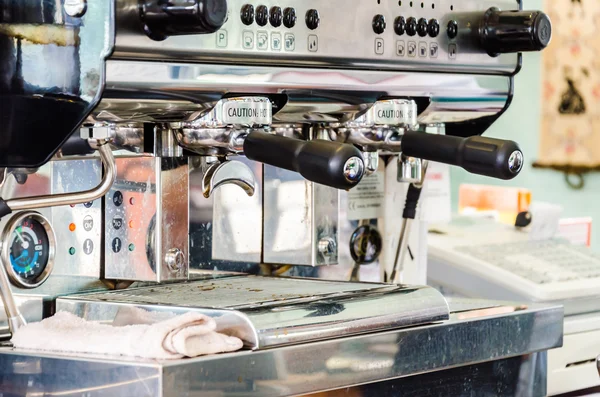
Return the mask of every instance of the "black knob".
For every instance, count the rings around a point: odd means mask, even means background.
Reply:
[[[379,14],[373,18],[372,24],[373,30],[376,34],[381,34],[385,31],[386,27],[386,23],[385,18],[383,15]]]
[[[320,19],[318,11],[315,9],[311,9],[307,11],[306,16],[305,18],[307,27],[311,30],[314,30],[318,28],[320,23]]]
[[[285,27],[289,28],[293,28],[295,26],[297,18],[296,13],[294,8],[289,7],[284,9],[283,23]]]
[[[500,179],[509,180],[517,176],[522,169],[524,162],[523,154],[517,144],[513,141],[496,139],[478,136],[463,138],[452,136],[430,134],[419,132],[407,132],[402,136],[401,148],[404,155],[461,167],[472,173]]]
[[[277,27],[281,26],[283,17],[282,9],[278,6],[275,6],[271,8],[270,13],[270,22],[273,27]]]
[[[430,37],[434,38],[438,36],[440,31],[440,26],[439,22],[435,19],[431,19],[428,24],[428,33]]]
[[[213,33],[219,30],[223,25],[227,18],[227,0],[171,0],[167,2],[159,0],[143,0],[140,7],[140,16],[145,25],[146,32],[152,39],[159,40],[163,40],[170,36],[180,35]]]
[[[406,26],[406,22],[404,17],[403,16],[399,16],[395,19],[394,24],[394,30],[396,34],[402,36],[405,32]]]
[[[552,32],[552,25],[549,17],[544,13],[540,11],[501,11],[496,8],[490,8],[482,18],[478,32],[481,45],[486,52],[491,56],[498,56],[498,54],[533,51],[539,51],[547,47],[551,40]]]
[[[416,35],[417,31],[417,21],[415,18],[411,17],[409,17],[406,22],[406,33],[411,37]]]
[[[452,20],[448,22],[447,30],[447,34],[450,39],[453,39],[457,37],[458,35],[458,22],[454,20]]]
[[[251,25],[254,21],[254,9],[253,5],[249,4],[245,4],[241,9],[241,19],[244,24],[248,26]]]
[[[316,140],[306,141],[284,137],[258,131],[253,131],[247,135],[244,141],[244,154],[249,159],[292,171],[299,172],[305,179],[321,184],[340,189],[350,189],[358,184],[364,175],[365,171],[364,161],[361,152],[353,145],[323,140]]]
[[[267,7],[263,5],[259,5],[256,9],[256,23],[260,26],[266,26],[269,20],[269,11]]]
[[[425,18],[421,18],[418,22],[417,29],[418,35],[421,37],[423,37],[427,36],[428,32],[428,22]]]

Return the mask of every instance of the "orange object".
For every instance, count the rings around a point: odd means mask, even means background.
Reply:
[[[521,212],[527,211],[531,203],[532,195],[530,191],[523,188],[505,187],[485,185],[462,184],[459,189],[459,212],[462,213],[468,211],[484,212],[495,211],[497,214],[500,222],[514,224],[517,215]]]
[[[132,229],[133,229],[135,225],[133,220],[130,220],[128,223],[129,228]]]
[[[69,229],[72,233],[73,232],[76,230],[76,225],[74,223],[70,223],[69,225]]]

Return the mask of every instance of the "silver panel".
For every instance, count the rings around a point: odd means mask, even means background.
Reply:
[[[229,18],[221,30],[213,34],[169,37],[166,41],[157,42],[150,39],[143,33],[136,1],[132,0],[117,0],[117,28],[115,58],[159,59],[164,58],[211,62],[217,59],[222,63],[268,64],[273,65],[292,64],[313,67],[335,67],[342,68],[447,71],[451,70],[486,73],[505,74],[513,73],[518,67],[518,54],[510,54],[492,58],[473,45],[470,26],[477,22],[477,17],[493,6],[506,10],[519,8],[515,0],[430,0],[424,3],[392,0],[302,0],[288,1],[286,5],[274,0],[267,0],[255,3],[244,0],[228,0]],[[274,28],[269,24],[262,28],[255,23],[247,27],[241,22],[240,13],[242,6],[248,3],[257,5],[295,7],[298,19],[296,25],[291,30],[284,27]],[[437,18],[440,23],[440,35],[436,38],[402,35],[396,35],[393,28],[394,20],[399,15],[418,18]],[[450,42],[446,34],[446,26],[451,19],[459,19],[461,28],[455,49],[450,56]],[[321,22],[317,30],[308,29],[305,22],[305,13],[310,9],[318,10]],[[379,36],[373,32],[372,21],[375,14],[381,14],[386,18],[387,30]],[[417,52],[412,57],[408,50],[412,44]],[[428,49],[424,55],[418,52],[421,45]],[[431,56],[432,45],[437,45],[437,51]],[[405,46],[404,53],[398,50],[398,46]],[[479,11],[473,16],[468,16],[470,12]]]
[[[36,210],[47,218],[53,226],[57,240],[57,245],[54,268],[48,280],[37,288],[30,290],[25,290],[12,286],[14,293],[28,295],[34,294],[48,298],[75,292],[101,288],[102,284],[98,280],[100,272],[102,226],[101,221],[101,199],[89,203],[41,209]],[[28,176],[24,184],[18,184],[13,176],[9,175],[0,192],[2,198],[8,199],[59,193],[70,193],[87,190],[98,185],[102,176],[100,159],[72,159],[70,160],[57,160],[49,162]],[[11,219],[12,214],[3,218],[0,224],[1,228]],[[69,228],[72,223],[76,227],[73,232]]]
[[[337,246],[338,242],[338,213],[339,201],[338,190],[305,180],[300,174],[270,166],[264,165],[264,200],[263,211],[264,215],[263,262],[273,264],[315,266],[337,264],[338,260]],[[319,250],[319,242],[323,239],[330,239],[335,242],[334,250],[328,255],[323,255]]]
[[[101,244],[102,226],[102,200],[99,199],[84,205],[54,207],[51,209],[52,215],[52,222],[58,244],[55,260],[56,264],[53,274],[62,276],[77,275],[96,278],[100,277]],[[99,185],[102,174],[102,168],[100,160],[85,160],[53,161],[52,194],[68,193],[87,190]],[[75,232],[69,231],[70,223],[75,223]],[[70,247],[74,248],[75,253],[71,255]]]
[[[236,161],[242,161],[250,167],[256,178],[257,185],[253,196],[249,196],[240,187],[233,185],[224,185],[215,190],[212,211],[212,228],[206,232],[212,234],[212,260],[223,260],[237,262],[257,263],[261,262],[262,246],[263,215],[262,188],[262,178],[263,168],[261,164],[240,157],[231,160]],[[191,240],[190,244],[198,243]]]
[[[377,71],[340,70],[266,67],[229,66],[155,62],[109,61],[107,65],[107,85],[102,101],[94,111],[93,117],[98,120],[121,122],[130,120],[163,122],[190,120],[208,111],[207,106],[213,105],[227,93],[260,94],[266,95],[285,94],[287,102],[273,117],[273,121],[286,123],[327,122],[346,122],[365,112],[379,97],[430,97],[431,103],[418,119],[420,123],[448,123],[474,119],[497,114],[504,109],[511,91],[511,78],[500,76],[463,75],[443,73],[397,73]],[[184,112],[180,106],[173,109],[173,102],[187,102],[189,106]],[[122,99],[122,90],[132,99]]]
[[[416,376],[433,371],[441,371],[464,366],[466,372],[460,372],[461,389],[468,395],[491,393],[496,396],[511,389],[521,396],[545,396],[546,353],[535,353],[562,346],[563,313],[559,307],[532,306],[527,308],[486,302],[454,314],[448,322],[437,324],[259,351],[248,351],[191,359],[156,362],[135,359],[42,354],[0,349],[0,375],[5,381],[2,386],[11,387],[13,394],[81,395],[89,392],[101,396],[130,395],[160,396],[203,395],[236,396],[262,396],[301,395],[320,391],[344,388],[396,378]],[[491,384],[483,381],[483,371],[479,364],[494,361],[497,372],[502,375],[492,384],[501,388],[490,393]],[[523,359],[519,371],[509,374],[508,358]],[[435,372],[434,376],[454,384],[456,379],[449,378],[449,372]],[[435,390],[444,395],[456,395],[458,389],[440,389],[437,384]],[[432,391],[426,387],[413,395],[421,395]],[[359,395],[383,395],[365,392]],[[492,307],[497,311],[481,310]]]
[[[234,276],[216,279],[129,289],[121,291],[87,294],[57,299],[57,310],[66,310],[93,321],[113,321],[118,309],[137,306],[152,310],[166,310],[179,313],[191,310],[214,316],[223,316],[223,310],[233,310],[225,320],[225,327],[232,333],[241,337],[251,348],[258,349],[341,337],[361,333],[380,331],[448,320],[448,306],[442,295],[431,287],[409,287],[380,284],[357,284],[316,280]]]
[[[105,278],[120,280],[153,281],[157,282],[176,279],[186,279],[188,268],[188,178],[189,168],[187,162],[178,159],[154,157],[133,157],[129,158],[117,158],[118,178],[105,200],[105,223],[106,227],[104,247],[105,257]],[[163,258],[170,249],[179,249],[185,259],[181,268],[172,270]]]

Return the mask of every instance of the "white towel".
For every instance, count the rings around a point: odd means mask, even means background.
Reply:
[[[240,339],[215,332],[217,325],[214,319],[199,313],[190,312],[177,316],[169,316],[162,313],[151,313],[144,310],[129,308],[126,316],[117,316],[113,325],[87,321],[68,312],[58,312],[53,316],[36,323],[30,323],[16,331],[11,341],[15,347],[29,350],[126,356],[153,359],[172,359],[235,351],[243,348],[243,343]],[[123,318],[129,318],[129,323],[125,322]]]

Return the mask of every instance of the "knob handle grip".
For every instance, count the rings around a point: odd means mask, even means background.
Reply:
[[[552,31],[552,26],[550,18],[544,13],[540,11],[501,11],[496,8],[490,8],[485,14],[480,24],[479,34],[482,45],[489,55],[494,56],[505,53],[540,51],[547,47],[551,41]]]
[[[523,165],[523,155],[518,145],[514,141],[496,139],[478,136],[463,138],[451,136],[437,135],[415,132],[406,132],[402,139],[401,148],[404,155],[461,167],[471,173],[506,180],[514,179],[520,172]]]
[[[157,0],[142,0],[140,10],[141,18],[145,25],[146,31],[150,37],[156,40],[163,40],[169,36],[193,34],[204,34],[213,33],[219,30],[223,25],[227,18],[227,0],[171,0],[167,1]]]
[[[258,131],[253,131],[246,138],[244,142],[244,152],[247,158],[277,167],[300,173],[307,180],[339,189],[351,189],[359,183],[365,172],[364,160],[360,151],[352,145],[322,140],[304,141],[270,134]]]

